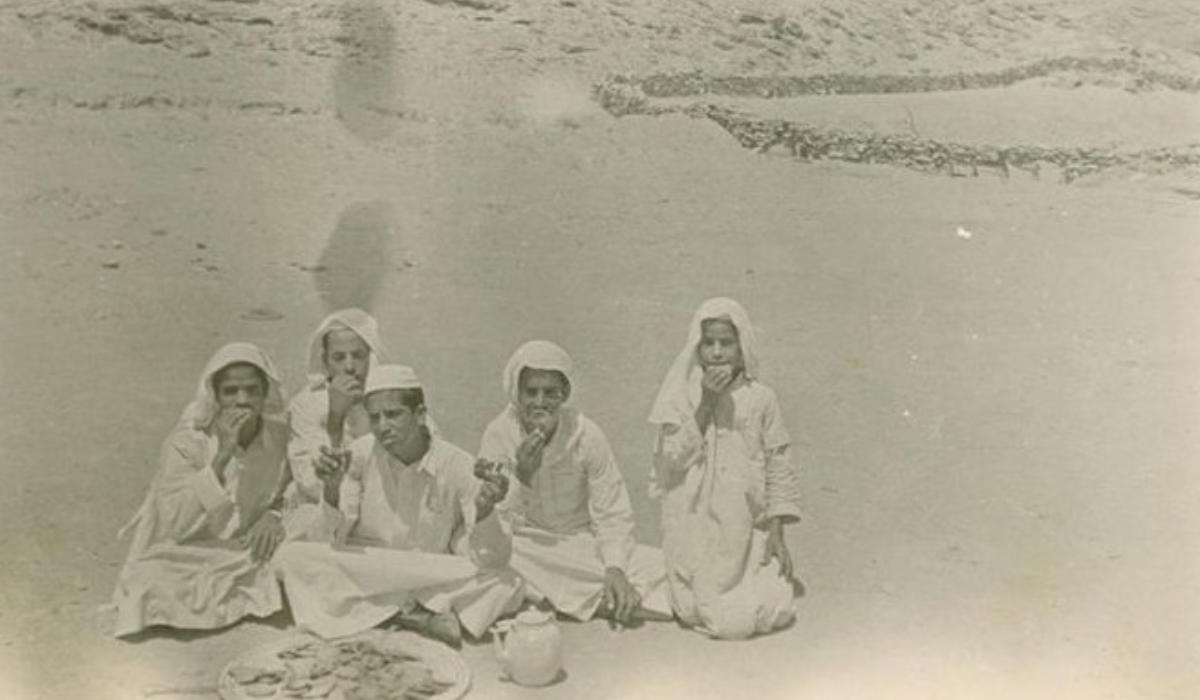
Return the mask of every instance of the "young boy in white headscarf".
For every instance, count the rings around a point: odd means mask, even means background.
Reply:
[[[469,454],[430,432],[425,422],[427,410],[425,392],[412,368],[396,365],[378,365],[367,376],[363,404],[372,432],[351,443],[348,467],[317,470],[322,483],[319,505],[302,505],[299,510],[320,508],[320,517],[310,522],[306,540],[286,543],[277,554],[277,563],[297,625],[324,637],[338,637],[363,631],[382,623],[416,631],[455,646],[461,643],[461,628],[478,638],[502,615],[516,610],[524,598],[521,581],[506,565],[511,551],[510,537],[500,526],[492,509],[506,494],[507,481],[489,473],[486,482],[474,476],[475,460]]]
[[[742,638],[784,627],[794,619],[791,557],[783,537],[783,526],[800,518],[798,478],[789,457],[789,439],[774,392],[759,380],[754,331],[743,308],[734,300],[718,298],[705,301],[694,315],[685,344],[663,382],[649,420],[659,428],[654,455],[653,490],[662,496],[663,547],[674,612],[681,621],[716,638]]]
[[[387,362],[387,353],[382,343],[376,320],[361,309],[342,309],[327,316],[311,336],[307,356],[308,384],[293,399],[291,405],[291,437],[288,448],[289,463],[294,484],[290,489],[292,503],[316,503],[324,484],[316,473],[318,469],[335,469],[344,458],[344,446],[369,432],[370,428],[363,405],[364,386],[371,365]]]
[[[284,536],[280,513],[271,509],[286,477],[286,444],[288,433],[278,375],[272,362],[262,350],[246,342],[222,346],[203,370],[195,396],[162,447],[159,470],[141,508],[123,531],[134,529],[134,537],[114,593],[117,636],[128,635],[154,625],[193,629],[216,629],[248,616],[265,617],[282,608],[279,586],[267,563]]]
[[[525,579],[532,595],[548,601],[556,610],[581,621],[600,614],[621,625],[635,618],[670,619],[661,552],[635,543],[633,514],[628,493],[609,444],[600,428],[572,406],[572,365],[564,349],[548,341],[530,341],[519,348],[507,364],[502,382],[510,404],[486,428],[481,443],[480,460],[505,464],[515,477],[503,509],[513,529],[512,567]]]

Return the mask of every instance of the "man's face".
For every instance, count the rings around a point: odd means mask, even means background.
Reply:
[[[702,336],[697,351],[701,365],[706,368],[719,365],[728,365],[736,369],[742,368],[743,363],[740,345],[736,329],[729,321],[715,319],[702,322]]]
[[[221,409],[238,408],[251,410],[255,417],[261,415],[265,404],[267,389],[260,370],[250,364],[234,364],[223,369],[215,376],[214,387],[218,405]]]
[[[327,375],[330,379],[342,375],[351,375],[361,383],[365,382],[369,363],[370,349],[366,342],[352,330],[342,328],[333,330],[326,334],[324,340],[324,364]]]
[[[401,390],[390,389],[369,393],[365,399],[365,406],[371,429],[378,443],[391,453],[395,455],[415,437],[419,434],[425,420],[425,410],[424,405],[414,410],[403,403]]]
[[[518,408],[522,424],[526,431],[531,432],[536,429],[548,434],[554,431],[558,424],[560,408],[569,397],[570,387],[564,376],[558,371],[526,368],[521,371],[519,379]]]

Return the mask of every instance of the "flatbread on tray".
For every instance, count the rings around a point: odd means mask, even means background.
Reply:
[[[296,635],[259,647],[231,662],[224,668],[218,681],[218,690],[223,700],[247,700],[251,698],[323,698],[329,700],[458,700],[470,686],[470,671],[458,653],[444,645],[424,638],[412,632],[372,630],[343,640],[325,641],[310,635]]]

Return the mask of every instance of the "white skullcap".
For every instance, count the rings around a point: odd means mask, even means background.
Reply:
[[[371,368],[366,380],[365,394],[370,394],[378,391],[394,389],[416,389],[422,386],[415,372],[411,367],[400,365],[380,365]]]

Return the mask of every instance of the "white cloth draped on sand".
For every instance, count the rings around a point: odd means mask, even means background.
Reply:
[[[593,616],[602,601],[605,567],[619,567],[642,597],[644,610],[669,616],[661,552],[635,543],[633,514],[629,497],[609,444],[602,430],[568,403],[559,409],[559,425],[543,449],[541,464],[528,487],[512,476],[509,494],[500,510],[513,529],[512,567],[523,577],[534,595],[544,596],[561,612],[584,621]],[[481,442],[480,458],[514,465],[517,448],[525,437],[517,406],[521,369],[528,368],[559,371],[573,384],[570,357],[557,345],[544,341],[533,341],[520,347],[506,366],[502,385],[511,403],[487,426]]]
[[[245,343],[234,343],[221,348],[210,360],[201,377],[196,396],[162,446],[158,472],[141,507],[120,534],[135,530],[131,547],[114,593],[117,637],[154,625],[199,629],[221,628],[248,615],[267,616],[282,608],[278,584],[269,566],[253,561],[250,552],[235,541],[268,510],[285,477],[287,428],[278,374],[269,358],[258,347]],[[210,466],[219,444],[211,426],[218,410],[212,379],[223,368],[236,363],[252,364],[264,372],[269,384],[261,429],[249,447],[239,449],[225,470],[225,484],[220,484]]]
[[[289,515],[289,531],[304,532],[303,540],[286,543],[275,558],[297,625],[326,638],[345,636],[374,627],[416,601],[435,612],[455,610],[465,630],[478,637],[500,616],[516,610],[524,596],[521,581],[507,566],[512,542],[494,514],[476,523],[475,498],[478,488],[471,455],[435,436],[425,456],[418,463],[406,466],[377,444],[373,435],[367,435],[351,444],[351,466],[339,492],[348,497],[335,508],[325,503],[304,505]]]
[[[706,301],[692,318],[687,341],[667,374],[649,419],[660,428],[655,447],[652,493],[662,499],[663,546],[674,613],[685,622],[715,637],[740,638],[782,627],[794,619],[794,590],[780,573],[778,560],[761,565],[766,543],[765,520],[771,517],[798,518],[798,479],[788,455],[789,439],[774,392],[757,380],[756,337],[745,312],[736,301],[720,298]],[[702,436],[693,416],[700,400],[702,371],[697,354],[704,320],[725,319],[736,327],[745,368],[718,403],[706,434]]]

